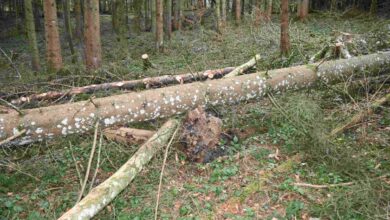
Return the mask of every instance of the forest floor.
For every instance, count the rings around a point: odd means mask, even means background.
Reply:
[[[237,137],[227,144],[230,150],[229,154],[208,164],[196,164],[186,161],[184,155],[176,148],[172,148],[166,166],[160,203],[159,218],[166,219],[390,219],[390,111],[388,107],[381,108],[372,115],[343,134],[336,137],[328,136],[331,130],[365,108],[373,100],[389,92],[388,84],[365,84],[353,86],[346,82],[333,86],[275,96],[275,100],[281,106],[276,109],[268,99],[235,106],[210,108],[223,120],[225,132],[234,131]],[[154,53],[153,35],[149,33],[131,33],[129,40],[129,56],[124,59],[118,55],[119,47],[112,32],[109,16],[102,16],[102,38],[104,66],[101,71],[86,76],[81,63],[71,64],[68,47],[62,44],[66,67],[58,74],[38,74],[30,72],[29,59],[25,37],[17,34],[1,39],[0,47],[12,55],[12,59],[22,74],[22,80],[13,79],[14,73],[6,59],[0,57],[1,97],[8,99],[21,94],[65,89],[75,86],[168,74],[177,74],[240,65],[256,54],[261,53],[262,59],[256,67],[260,70],[274,69],[307,63],[310,57],[330,42],[335,31],[350,33],[365,41],[364,47],[358,47],[358,53],[366,54],[390,48],[390,20],[374,19],[364,15],[355,17],[336,14],[312,14],[306,22],[291,21],[290,32],[292,47],[292,54],[286,58],[279,57],[279,31],[278,18],[254,28],[250,15],[241,26],[227,26],[223,36],[216,35],[209,23],[202,27],[175,33],[162,55]],[[0,219],[56,219],[76,202],[80,187],[80,180],[76,168],[76,162],[83,174],[87,166],[89,153],[92,146],[93,134],[89,133],[33,144],[27,147],[12,149],[2,148],[0,155]],[[163,155],[158,155],[110,205],[97,215],[95,219],[153,219]],[[127,146],[103,139],[100,165],[94,185],[99,184],[112,174],[136,151],[138,146]],[[143,72],[141,56],[147,52],[157,68]],[[164,122],[158,120],[128,126],[157,129]],[[327,186],[321,189],[293,185],[300,182]],[[104,91],[93,95],[99,97],[120,92]],[[51,104],[42,102],[27,104],[24,108]],[[78,101],[89,96],[80,96],[60,102]],[[45,51],[41,35],[39,39],[40,50]],[[349,183],[349,186],[333,186],[341,183]]]

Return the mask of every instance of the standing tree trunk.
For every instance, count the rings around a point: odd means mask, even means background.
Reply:
[[[60,42],[58,28],[57,23],[57,17],[56,0],[44,0],[44,13],[45,27],[46,49],[46,53],[47,65],[48,71],[57,71],[63,67]]]
[[[156,18],[157,20],[156,13],[156,1],[158,0],[150,0],[151,2],[151,29],[152,33],[155,33],[156,35]]]
[[[25,14],[26,30],[29,43],[29,47],[31,55],[32,64],[32,68],[35,72],[40,70],[40,66],[39,51],[38,49],[36,35],[35,30],[34,17],[32,8],[32,4],[31,0],[25,0],[24,2]]]
[[[70,17],[70,0],[63,0],[63,7],[64,19],[65,23],[66,37],[69,45],[70,53],[71,51],[72,61],[74,63],[76,63],[77,59],[74,47],[72,35],[72,31]]]
[[[267,16],[270,20],[271,19],[273,6],[273,1],[271,0],[267,0]]]
[[[222,22],[221,19],[221,15],[220,11],[221,13],[220,7],[221,9],[221,0],[215,0],[216,4],[215,5],[216,25],[216,30],[219,34],[223,33],[221,31]]]
[[[281,54],[283,55],[287,55],[290,51],[291,48],[289,34],[289,21],[288,0],[282,0],[281,3],[281,38],[280,42]]]
[[[170,40],[172,35],[172,0],[166,0],[166,35],[168,40]]]
[[[236,25],[239,25],[241,21],[241,0],[234,0],[235,2],[235,13]]]
[[[33,0],[32,2],[33,6],[34,20],[35,25],[35,29],[36,31],[44,29],[43,28],[41,21],[42,14],[41,7],[42,9],[41,1],[39,0]]]
[[[82,15],[81,4],[81,0],[74,0],[74,5],[75,23],[75,37],[80,41],[81,41],[83,34],[83,22]]]
[[[99,8],[99,4],[98,0],[85,0],[84,5],[85,3],[85,7],[84,14],[85,12],[84,21],[85,29],[84,33],[85,45],[85,52],[86,64],[87,70],[94,70],[100,67],[102,62],[101,51],[100,29]]]
[[[309,7],[309,0],[299,0],[298,3],[297,11],[297,15],[301,21],[305,20],[307,18]]]
[[[124,58],[128,55],[127,52],[128,52],[127,35],[128,27],[127,29],[126,16],[125,3],[124,1],[126,0],[115,0],[116,22],[117,27],[115,31],[117,36],[117,38],[120,48],[120,59]]]
[[[370,15],[372,16],[376,16],[377,14],[378,4],[377,0],[371,0],[370,11]]]
[[[227,17],[226,11],[227,13],[226,6],[226,0],[221,0],[221,23],[222,27],[225,27],[226,25],[226,15]]]
[[[163,0],[156,0],[156,50],[160,52],[163,52]]]
[[[182,0],[173,0],[173,25],[172,23],[173,27],[174,30],[178,30],[179,15],[180,1]]]

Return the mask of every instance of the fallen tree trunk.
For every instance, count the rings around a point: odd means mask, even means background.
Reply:
[[[86,101],[26,110],[20,115],[17,111],[0,115],[0,140],[5,139],[26,128],[26,135],[13,144],[20,144],[52,137],[77,133],[83,133],[93,128],[97,119],[106,127],[131,122],[137,122],[166,117],[183,113],[198,106],[232,104],[244,101],[263,97],[266,93],[280,93],[286,90],[294,90],[311,87],[317,82],[321,82],[329,84],[336,83],[351,75],[358,76],[375,74],[379,72],[390,71],[390,52],[386,52],[352,58],[347,60],[328,61],[316,66],[312,65],[305,65],[245,75],[224,79],[180,85],[134,93],[118,95]]]
[[[29,96],[21,97],[17,99],[12,100],[11,103],[19,105],[27,102],[46,100],[51,100],[58,99],[62,97],[95,92],[98,91],[111,89],[112,90],[116,89],[131,90],[154,87],[160,87],[173,84],[178,84],[187,83],[195,81],[205,80],[211,78],[216,78],[221,77],[229,73],[236,68],[232,67],[227,67],[222,69],[208,70],[202,72],[182,74],[180,75],[165,75],[156,77],[152,77],[138,80],[123,81],[106,83],[100,84],[94,84],[81,87],[75,87],[67,91],[53,91],[37,94],[33,94]]]
[[[59,218],[59,220],[71,220],[75,219],[80,220],[89,219],[93,217],[116,197],[123,189],[129,185],[129,184],[142,169],[161,148],[167,144],[175,130],[179,127],[179,122],[176,120],[169,120],[144,144],[139,149],[119,170],[101,184],[96,187],[85,197],[78,203]]]

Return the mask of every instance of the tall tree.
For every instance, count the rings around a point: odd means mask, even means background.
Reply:
[[[286,55],[289,53],[291,48],[289,34],[289,1],[287,0],[281,0],[281,36],[280,43],[281,53],[282,55]]]
[[[298,16],[300,20],[305,20],[307,17],[309,9],[309,0],[298,0],[297,11],[297,16]]]
[[[125,58],[127,55],[128,50],[127,37],[128,30],[126,20],[125,0],[115,0],[116,21],[117,29],[115,30],[120,48],[120,54],[121,58]]]
[[[70,51],[72,56],[72,61],[74,64],[77,60],[73,42],[72,31],[70,17],[70,0],[62,0],[63,6],[63,11],[65,24],[66,36],[69,46]]]
[[[44,12],[45,28],[46,48],[46,52],[47,66],[49,71],[56,71],[62,68],[63,66],[60,43],[57,18],[56,0],[45,0],[43,6],[44,4]]]
[[[215,0],[216,4],[215,5],[216,25],[216,29],[218,33],[222,33],[221,30],[222,23],[221,18],[221,0]]]
[[[241,0],[234,0],[235,2],[235,14],[236,24],[239,25],[241,21]]]
[[[38,49],[36,36],[35,29],[34,18],[31,0],[25,0],[24,2],[25,14],[26,30],[29,43],[29,45],[32,61],[32,66],[33,70],[38,71],[40,70],[40,66],[39,51]]]
[[[74,5],[75,23],[75,37],[80,40],[82,39],[83,33],[83,24],[82,13],[81,0],[74,0]]]
[[[221,18],[222,26],[225,27],[226,25],[226,18],[227,14],[225,13],[227,13],[226,6],[226,0],[221,0]]]
[[[166,3],[166,33],[167,39],[170,40],[172,35],[172,0],[167,0],[165,1]]]
[[[86,64],[87,70],[93,70],[99,68],[101,65],[102,60],[101,51],[100,29],[99,6],[99,0],[85,0],[84,21],[85,30],[84,31],[85,54]]]
[[[163,0],[156,0],[156,50],[162,52],[163,52]]]
[[[152,33],[156,33],[156,19],[157,21],[156,14],[156,1],[158,0],[150,0],[151,2],[151,29]]]
[[[273,1],[271,0],[267,0],[267,16],[270,20],[271,19],[273,6]]]
[[[378,7],[378,1],[376,0],[371,0],[370,11],[370,15],[372,16],[376,16]]]

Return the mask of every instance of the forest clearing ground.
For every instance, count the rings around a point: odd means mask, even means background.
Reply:
[[[209,109],[223,119],[226,131],[235,130],[238,137],[229,143],[231,153],[209,164],[190,164],[179,151],[172,148],[166,166],[160,203],[160,219],[285,219],[317,217],[324,219],[389,219],[390,186],[387,179],[379,180],[373,177],[387,174],[390,169],[390,109],[386,107],[346,133],[337,137],[327,147],[337,153],[321,154],[323,145],[317,143],[323,137],[314,131],[308,136],[297,136],[297,130],[301,129],[310,131],[311,127],[296,127],[281,117],[268,100],[229,107],[217,107]],[[83,77],[84,73],[77,64],[67,66],[57,75],[36,75],[27,71],[26,47],[13,48],[25,39],[19,35],[0,43],[1,49],[11,45],[17,55],[14,60],[22,74],[22,81],[12,81],[7,85],[2,85],[1,92],[5,94],[56,90],[95,83],[153,76],[164,74],[175,74],[240,65],[259,52],[262,57],[257,69],[265,70],[303,64],[329,41],[334,30],[366,36],[367,42],[366,53],[374,52],[390,42],[383,34],[390,24],[389,20],[378,20],[359,17],[346,20],[340,17],[314,13],[305,24],[294,22],[290,25],[293,51],[290,57],[281,59],[279,55],[279,22],[265,23],[258,29],[252,27],[249,16],[243,26],[228,26],[223,37],[217,37],[213,31],[202,28],[181,33],[175,33],[164,54],[155,54],[152,33],[131,34],[129,41],[131,58],[119,60],[117,56],[118,46],[114,44],[108,16],[102,16],[103,68],[92,77]],[[55,219],[75,203],[80,189],[76,165],[84,174],[92,142],[93,134],[83,134],[47,142],[37,143],[27,148],[0,150],[0,163],[9,167],[0,167],[0,219]],[[341,92],[344,86],[336,85],[333,90],[297,92],[275,97],[285,109],[296,108],[300,114],[298,118],[327,131],[351,116],[367,102],[367,88],[350,88],[347,95]],[[134,180],[129,187],[98,215],[95,219],[152,219],[163,156],[159,154]],[[100,184],[114,172],[137,150],[137,146],[127,146],[104,140],[100,168],[94,185]],[[351,186],[322,189],[313,189],[294,186],[293,183],[299,181],[315,184],[334,184],[352,181],[357,183]],[[158,68],[143,72],[140,56],[147,52]],[[163,122],[159,120],[130,126],[157,129]],[[4,59],[0,58],[0,72],[12,74],[12,70]],[[319,108],[324,120],[314,122],[316,112],[312,108]],[[298,153],[304,154],[302,161],[289,161]],[[94,95],[98,97],[114,93],[110,91],[104,91]],[[73,98],[81,101],[90,97],[86,95]],[[353,104],[348,94],[363,105]],[[44,105],[48,103],[32,103],[30,107]],[[41,181],[36,181],[24,173],[37,177]],[[308,99],[307,103],[301,105],[297,102]],[[43,42],[40,38],[40,48],[43,52]],[[64,53],[70,53],[65,46]]]

